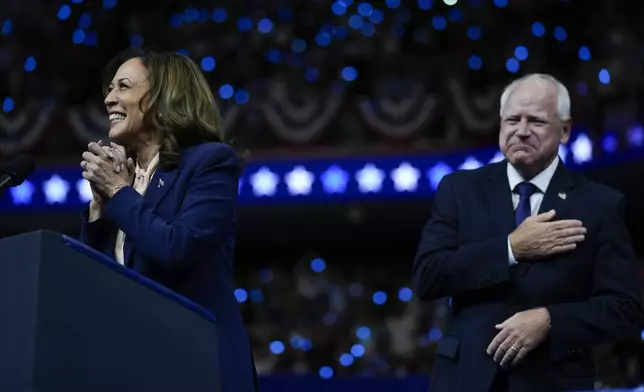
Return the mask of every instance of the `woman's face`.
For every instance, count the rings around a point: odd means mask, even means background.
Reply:
[[[104,101],[109,115],[109,138],[120,144],[123,144],[136,139],[136,135],[142,131],[144,114],[141,109],[141,101],[149,90],[148,71],[139,58],[133,58],[123,63],[119,68],[113,78],[109,86],[107,95]]]

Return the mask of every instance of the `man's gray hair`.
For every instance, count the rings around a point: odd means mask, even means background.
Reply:
[[[529,74],[513,81],[505,88],[501,96],[500,103],[500,114],[502,117],[507,102],[514,91],[521,83],[529,79],[533,79],[534,78],[547,81],[555,85],[557,89],[557,100],[556,104],[559,120],[566,121],[570,119],[571,103],[570,95],[566,87],[556,78],[547,74],[535,73],[533,74]]]

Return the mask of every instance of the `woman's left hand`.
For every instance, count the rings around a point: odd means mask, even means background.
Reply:
[[[131,158],[127,158],[125,170],[115,171],[113,162],[100,151],[102,147],[92,145],[96,143],[90,143],[90,151],[87,151],[82,154],[83,161],[81,164],[83,171],[82,176],[91,183],[104,199],[108,199],[119,189],[124,186],[132,185],[135,172],[135,166]]]

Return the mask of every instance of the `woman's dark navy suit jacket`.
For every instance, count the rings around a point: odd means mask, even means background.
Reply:
[[[117,230],[121,229],[125,233],[124,258],[126,266],[184,296],[212,311],[217,319],[220,364],[223,392],[254,392],[251,352],[248,338],[234,293],[233,280],[233,258],[236,233],[236,202],[238,191],[239,161],[236,152],[227,145],[219,143],[206,143],[184,150],[177,169],[166,171],[157,169],[143,197],[131,187],[122,188],[105,204],[102,218],[91,223],[87,221],[88,211],[83,216],[81,241],[113,258]]]

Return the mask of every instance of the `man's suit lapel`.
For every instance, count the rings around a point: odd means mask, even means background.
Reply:
[[[560,161],[547,189],[538,213],[543,213],[553,209],[557,212],[555,220],[561,217],[571,197],[571,190],[574,185],[572,175],[562,162]]]
[[[143,197],[146,205],[150,206],[155,210],[171,188],[178,176],[180,170],[176,169],[166,172],[161,169],[157,169],[148,186]],[[126,266],[132,267],[132,245],[126,235],[124,246],[124,260],[126,260]]]
[[[513,231],[516,225],[511,192],[507,176],[506,167],[507,164],[505,160],[500,162],[492,164],[489,169],[488,181],[486,185],[486,192],[487,204],[489,208],[490,220],[494,234],[498,236],[507,235]]]

